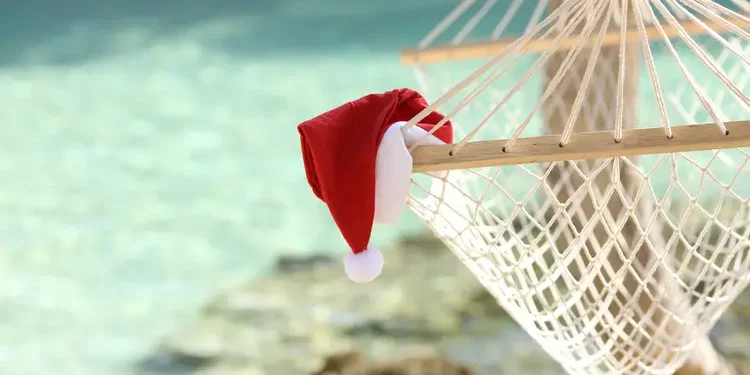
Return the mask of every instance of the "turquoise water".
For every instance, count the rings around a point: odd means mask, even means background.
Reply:
[[[203,302],[219,288],[234,285],[268,270],[276,253],[343,252],[345,247],[324,206],[313,198],[303,174],[296,125],[305,119],[365,93],[415,84],[410,71],[399,64],[397,50],[413,44],[454,2],[441,1],[421,19],[415,18],[425,7],[395,2],[364,2],[352,8],[350,1],[299,1],[220,1],[191,4],[175,1],[153,2],[30,1],[2,7],[0,14],[0,119],[2,123],[0,169],[0,373],[11,375],[63,374],[90,375],[126,373],[160,336],[188,321]],[[379,34],[384,19],[404,27]],[[396,233],[379,231],[375,242],[384,243]],[[419,228],[413,217],[401,231]]]
[[[76,375],[125,374],[159,337],[189,320],[202,302],[219,288],[234,285],[269,270],[276,253],[343,252],[345,247],[325,208],[311,195],[302,170],[296,126],[302,120],[366,93],[417,85],[410,70],[399,65],[397,50],[414,45],[456,2],[452,0],[433,0],[427,3],[389,0],[356,2],[340,0],[161,2],[71,0],[63,3],[39,0],[3,6],[0,15],[0,222],[0,373],[12,375],[62,374]],[[399,233],[376,229],[375,242],[383,245]],[[398,230],[402,233],[422,228],[411,215]]]

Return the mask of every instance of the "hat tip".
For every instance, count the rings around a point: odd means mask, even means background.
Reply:
[[[382,271],[384,264],[384,260],[380,251],[376,248],[372,246],[368,246],[366,250],[359,253],[348,253],[344,259],[344,263],[345,271],[349,279],[357,283],[367,283],[376,279]]]

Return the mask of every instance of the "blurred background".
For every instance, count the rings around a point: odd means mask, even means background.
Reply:
[[[382,285],[364,291],[345,280],[341,266],[312,267],[319,263],[336,262],[347,249],[323,204],[314,199],[304,176],[296,124],[358,96],[399,87],[417,87],[412,72],[399,63],[398,50],[413,46],[456,5],[456,0],[403,1],[301,0],[158,0],[26,0],[0,4],[0,341],[0,375],[93,375],[198,373],[203,374],[298,374],[316,370],[325,356],[354,346],[377,358],[438,353],[494,373],[561,371],[502,312],[461,265],[429,236],[411,213],[396,230],[375,230],[376,245],[423,249],[426,275],[435,279],[428,293],[418,282],[425,274],[404,272],[394,255]],[[724,352],[750,355],[740,328],[727,317]],[[422,256],[413,250],[403,257]]]

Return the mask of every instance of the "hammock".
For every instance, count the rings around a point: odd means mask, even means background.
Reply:
[[[569,374],[666,374],[690,370],[703,375],[731,370],[712,348],[706,334],[750,280],[750,38],[750,2],[698,0],[464,0],[413,49],[402,51],[402,61],[413,68],[421,90],[433,103],[403,126],[406,132],[435,111],[446,116],[431,132],[450,121],[455,135],[454,144],[411,146],[415,172],[407,205],[443,241],[512,316]],[[508,31],[523,24],[521,34]]]

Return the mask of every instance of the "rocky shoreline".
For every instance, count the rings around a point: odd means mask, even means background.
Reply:
[[[170,335],[157,345],[152,354],[137,365],[137,374],[160,375],[173,374],[222,375],[293,375],[312,374],[320,369],[329,355],[354,350],[363,354],[371,361],[386,361],[409,357],[439,358],[464,364],[480,374],[561,374],[562,370],[495,302],[470,273],[439,241],[429,236],[405,237],[385,253],[387,265],[382,276],[370,287],[353,286],[343,275],[340,264],[322,255],[305,259],[284,258],[279,260],[279,272],[272,276],[254,281],[240,288],[222,293],[207,304],[192,325]],[[744,293],[711,333],[717,348],[741,369],[750,363],[750,293]]]

